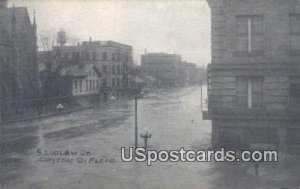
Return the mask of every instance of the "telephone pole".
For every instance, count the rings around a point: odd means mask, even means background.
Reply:
[[[138,146],[138,129],[137,114],[137,94],[135,94],[135,150]]]

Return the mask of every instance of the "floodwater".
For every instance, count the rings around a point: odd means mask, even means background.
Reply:
[[[276,166],[271,166],[260,171],[260,176],[256,176],[252,167],[241,164],[227,164],[207,162],[153,162],[151,166],[147,166],[146,162],[122,162],[121,157],[121,147],[134,147],[134,100],[118,100],[105,104],[101,104],[96,108],[91,109],[60,116],[12,124],[1,126],[1,188],[26,189],[65,189],[69,188],[102,189],[112,188],[137,189],[141,188],[170,189],[192,188],[203,189],[231,189],[293,187],[300,184],[296,177],[276,175]],[[152,134],[148,144],[150,150],[178,150],[183,147],[187,150],[201,150],[210,148],[211,132],[211,121],[203,121],[201,113],[200,86],[177,89],[163,90],[147,98],[138,100],[138,124],[139,134],[148,131]],[[139,137],[139,146],[144,146],[143,140]],[[300,173],[296,171],[290,174]],[[65,154],[67,150],[69,154]]]

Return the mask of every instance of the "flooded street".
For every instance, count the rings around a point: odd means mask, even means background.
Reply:
[[[204,162],[200,163],[194,162],[153,162],[151,166],[147,166],[145,162],[121,162],[121,147],[134,147],[134,100],[124,100],[101,105],[97,108],[73,113],[66,115],[44,119],[6,125],[2,126],[1,184],[3,188],[26,188],[30,189],[67,188],[126,188],[130,189],[141,188],[201,188],[205,189],[232,188],[238,188],[242,186],[256,186],[266,182],[257,180],[251,172],[244,178],[245,170],[238,167],[230,169],[217,167],[212,163]],[[168,149],[179,150],[182,146],[187,150],[195,150],[206,149],[210,147],[211,130],[210,122],[202,120],[200,100],[200,87],[187,87],[189,88],[165,90],[152,97],[138,100],[138,119],[139,133],[143,133],[145,129],[151,132],[153,137],[149,139],[149,149],[158,150]],[[82,153],[81,155],[56,155],[67,151]],[[49,159],[58,157],[67,158],[56,163]],[[143,142],[139,136],[139,146],[143,146]],[[94,158],[92,162],[87,161],[90,157]],[[69,156],[74,160],[72,162],[68,161]]]
[[[143,163],[121,162],[121,147],[134,147],[134,99],[125,101],[116,101],[109,104],[103,104],[98,108],[81,111],[62,116],[7,125],[2,127],[2,144],[4,168],[5,172],[1,172],[2,184],[4,188],[51,188],[58,188],[62,186],[72,188],[173,188],[180,188],[188,180],[191,186],[209,184],[206,178],[201,176],[202,172],[210,169],[210,163],[155,163],[150,167]],[[200,87],[191,87],[190,88],[166,90],[152,97],[138,100],[138,121],[139,133],[143,133],[146,127],[153,135],[149,140],[149,148],[157,150],[168,149],[179,149],[183,147],[190,149],[208,148],[210,144],[210,123],[202,121],[200,105]],[[89,151],[95,158],[114,160],[114,163],[93,163],[89,164],[60,162],[56,163],[39,161],[40,155],[38,151]],[[139,147],[144,145],[142,140],[139,136]]]

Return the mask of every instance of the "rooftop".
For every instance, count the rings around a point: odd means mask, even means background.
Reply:
[[[91,39],[88,41],[84,41],[83,40],[82,45],[87,46],[95,46],[93,47],[102,46],[111,46],[123,48],[127,48],[132,49],[132,46],[128,45],[113,41],[107,40],[109,41],[92,41]]]
[[[89,75],[89,71],[92,69],[95,69],[99,76],[100,73],[96,66],[92,64],[85,64],[83,65],[73,65],[65,67],[61,70],[61,75],[64,76],[82,77],[87,77]]]
[[[10,36],[12,33],[12,29],[13,21],[15,21],[16,32],[19,33],[21,33],[25,31],[30,31],[32,26],[30,20],[27,9],[26,7],[15,7],[11,8],[0,8],[0,24],[7,32]]]

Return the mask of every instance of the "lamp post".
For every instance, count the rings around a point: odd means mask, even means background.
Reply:
[[[152,134],[147,131],[146,132],[145,134],[140,134],[140,137],[144,139],[144,146],[146,150],[147,146],[148,139],[152,137]]]
[[[135,141],[135,148],[138,148],[138,124],[137,115],[138,117],[137,111],[138,97],[139,91],[137,86],[134,87],[134,91],[135,107],[135,139],[134,137]]]

